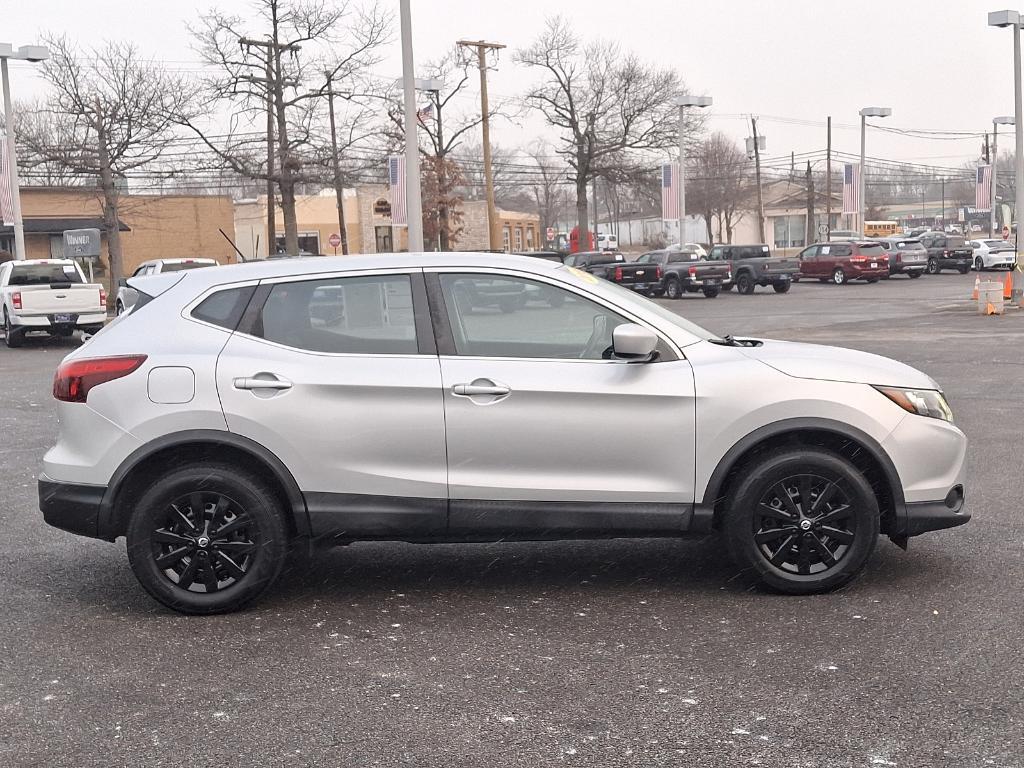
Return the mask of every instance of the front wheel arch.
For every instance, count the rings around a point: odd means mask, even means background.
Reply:
[[[853,462],[868,480],[876,494],[881,512],[881,531],[886,534],[897,532],[901,520],[905,515],[905,501],[902,484],[896,467],[879,443],[866,433],[852,426],[831,420],[811,418],[795,418],[781,421],[761,427],[740,440],[725,453],[712,473],[700,501],[696,504],[694,524],[697,530],[718,527],[730,491],[745,466],[767,451],[790,448],[796,446],[826,448]]]

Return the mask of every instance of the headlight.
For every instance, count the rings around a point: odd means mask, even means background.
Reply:
[[[953,423],[953,414],[942,393],[934,390],[923,390],[886,387],[874,387],[896,404],[908,412],[923,416],[940,419],[950,423]]]

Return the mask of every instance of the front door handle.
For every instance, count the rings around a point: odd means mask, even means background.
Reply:
[[[457,384],[453,386],[453,394],[467,397],[483,395],[499,396],[508,395],[512,390],[507,386],[497,385]]]
[[[292,382],[278,378],[272,374],[258,374],[257,376],[249,377],[240,377],[233,380],[233,387],[240,390],[289,390],[292,386]]]

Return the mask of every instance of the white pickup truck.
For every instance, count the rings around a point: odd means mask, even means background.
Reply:
[[[106,293],[102,285],[86,283],[82,270],[73,260],[13,260],[0,265],[0,298],[2,302],[3,321],[7,347],[19,347],[29,332],[40,332],[68,338],[76,329],[95,334],[106,321]]]

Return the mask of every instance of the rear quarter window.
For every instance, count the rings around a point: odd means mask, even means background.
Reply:
[[[205,299],[192,311],[191,317],[232,331],[236,329],[249,302],[255,290],[255,285],[218,291]]]

